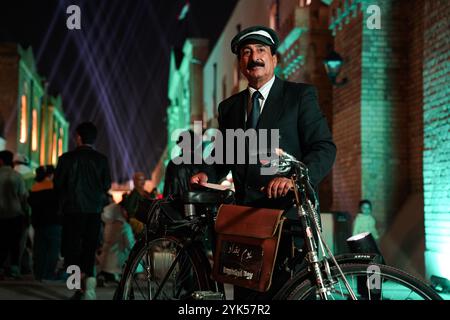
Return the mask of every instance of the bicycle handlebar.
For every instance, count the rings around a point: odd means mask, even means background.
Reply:
[[[274,159],[269,162],[261,165],[264,167],[275,167],[278,173],[289,173],[293,168],[295,171],[295,173],[299,174],[300,177],[308,177],[308,169],[306,165],[297,159],[292,155],[286,152],[281,149],[276,149],[275,151],[279,158]]]
[[[313,194],[314,199],[316,196],[314,189],[310,183],[308,167],[302,162],[298,160],[292,155],[286,152],[281,149],[276,149],[276,153],[278,156],[278,158],[270,161],[269,163],[262,165],[265,167],[277,167],[277,173],[286,174],[292,171],[297,175],[297,178],[301,180],[307,192]]]

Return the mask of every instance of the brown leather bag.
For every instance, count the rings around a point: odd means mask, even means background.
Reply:
[[[212,277],[217,281],[251,289],[261,292],[267,291],[270,287],[283,223],[285,219],[282,215],[284,210],[256,208],[232,205],[222,205],[218,212],[215,228],[217,239]]]

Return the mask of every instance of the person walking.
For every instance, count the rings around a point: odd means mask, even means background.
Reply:
[[[107,157],[94,149],[94,145],[97,135],[97,127],[91,122],[84,122],[77,126],[75,137],[77,146],[75,150],[65,153],[59,158],[54,179],[54,185],[63,215],[62,253],[66,267],[72,265],[79,265],[82,275],[82,289],[76,291],[73,298],[92,300],[96,299],[95,286],[96,288],[95,267],[96,253],[101,225],[101,213],[107,202],[107,193],[111,186],[111,177]]]

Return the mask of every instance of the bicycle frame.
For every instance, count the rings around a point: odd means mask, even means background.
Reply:
[[[309,267],[309,271],[300,271],[300,274],[305,275],[312,272],[314,276],[320,299],[328,300],[329,285],[332,284],[332,280],[330,268],[327,257],[331,259],[341,273],[345,284],[349,292],[352,299],[357,300],[356,296],[339,267],[339,265],[331,251],[323,239],[320,228],[318,211],[317,213],[318,202],[313,189],[309,182],[309,178],[307,168],[300,162],[292,158],[286,158],[284,165],[294,170],[294,174],[290,177],[294,185],[295,205],[297,208],[297,213],[303,232],[300,236],[305,239],[306,249],[305,259]],[[201,216],[196,216],[191,219],[176,221],[171,225],[167,231],[174,232],[180,229],[194,226],[189,235],[185,234],[181,237],[183,246],[175,258],[155,294],[154,299],[158,297],[180,258],[186,251],[195,246],[195,242],[198,241],[197,237],[203,235],[208,228],[212,228],[212,217],[207,213]],[[223,284],[222,284],[216,282],[216,289],[224,296]],[[210,295],[204,292],[196,292],[197,300]],[[318,247],[322,252],[322,258],[319,258]],[[325,275],[321,269],[322,264],[325,268]],[[147,231],[145,237],[149,237],[149,231]],[[203,260],[208,261],[206,254]],[[314,202],[314,206],[311,197]]]
[[[318,201],[314,191],[309,181],[308,169],[305,165],[291,156],[284,153],[281,156],[284,160],[286,168],[290,167],[294,169],[294,173],[291,177],[295,199],[295,204],[297,208],[297,214],[302,228],[306,246],[306,260],[310,268],[314,275],[316,284],[320,298],[324,300],[328,300],[328,288],[325,284],[324,278],[320,267],[322,262],[325,268],[325,273],[328,280],[332,284],[330,267],[327,259],[327,255],[329,256],[338,269],[342,276],[344,283],[348,290],[353,300],[357,300],[355,293],[350,286],[333,254],[324,240],[321,231],[319,221],[319,215],[317,211],[318,205]],[[322,251],[322,259],[319,259],[317,243]],[[309,195],[314,198],[314,205],[313,205]]]
[[[290,177],[293,184],[294,201],[302,231],[287,230],[289,235],[297,235],[305,240],[305,252],[298,256],[292,255],[292,261],[287,261],[286,270],[291,270],[291,277],[275,295],[273,299],[308,299],[314,292],[317,298],[325,300],[332,299],[337,287],[343,296],[357,301],[355,291],[359,287],[352,289],[347,278],[352,279],[356,273],[356,278],[364,279],[367,272],[366,266],[373,264],[382,269],[380,274],[386,277],[387,281],[406,290],[406,300],[411,296],[428,300],[441,298],[427,284],[400,270],[378,263],[380,255],[376,253],[352,253],[340,255],[335,257],[322,236],[318,211],[318,201],[309,180],[307,167],[290,155],[282,154],[277,165],[280,173]],[[115,296],[116,299],[126,296],[134,297],[134,287],[128,287],[127,283],[137,283],[133,276],[140,262],[146,260],[144,266],[147,271],[147,278],[141,278],[144,282],[148,282],[148,294],[143,298],[156,299],[164,295],[164,288],[172,272],[177,273],[176,266],[183,270],[184,261],[191,261],[189,266],[195,273],[197,286],[193,286],[188,295],[182,295],[177,286],[169,284],[169,289],[176,288],[175,298],[188,297],[198,300],[222,300],[225,296],[224,284],[210,279],[211,266],[202,240],[207,230],[211,231],[211,239],[214,243],[214,218],[211,212],[175,220],[166,215],[172,223],[161,223],[161,216],[156,215],[157,202],[153,203],[147,218],[146,228],[142,238],[133,249],[125,272],[127,276],[122,279]],[[153,240],[173,243],[176,251],[164,274],[158,278],[156,293],[150,287],[153,266],[147,253],[149,243]],[[367,291],[370,300],[371,291]],[[344,294],[342,286],[347,290]],[[298,264],[299,258],[303,262]]]
[[[190,256],[192,252],[199,253],[197,257],[201,262],[205,272],[209,276],[211,269],[205,249],[201,240],[208,232],[213,245],[215,242],[215,235],[213,231],[212,233],[214,221],[212,213],[208,207],[201,215],[179,220],[172,220],[171,224],[167,226],[164,233],[176,236],[182,246],[178,252],[160,283],[158,288],[152,299],[158,299],[161,293],[181,258],[180,257]],[[148,227],[155,218],[156,210],[156,205],[151,210],[148,221],[143,234],[145,243],[148,243],[148,239],[152,239],[153,233]],[[202,300],[203,299],[217,299],[217,296],[211,293],[201,292],[195,292],[194,299]],[[216,291],[223,296],[225,295],[222,283],[215,283]]]

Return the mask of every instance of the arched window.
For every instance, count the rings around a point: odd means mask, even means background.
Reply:
[[[27,137],[27,130],[28,126],[27,115],[27,99],[25,95],[22,95],[21,99],[21,103],[20,128],[20,140],[19,138],[20,143],[26,143]]]
[[[60,130],[58,142],[58,156],[62,155],[63,151],[63,130],[61,127]]]
[[[32,111],[32,142],[31,140],[32,146],[32,151],[37,151],[38,145],[38,118],[37,111],[38,110],[34,109]]]
[[[52,150],[52,164],[55,165],[56,165],[57,161],[57,136],[55,132],[53,133]]]

